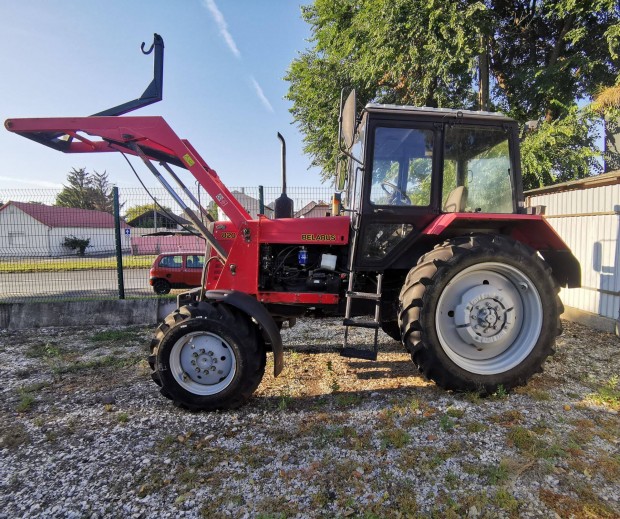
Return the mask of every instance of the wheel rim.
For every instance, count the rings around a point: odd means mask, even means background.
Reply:
[[[488,262],[475,265],[463,270],[451,279],[439,298],[436,314],[436,328],[441,347],[451,360],[460,367],[472,373],[490,375],[508,371],[522,362],[534,348],[542,330],[543,310],[540,296],[537,289],[530,279],[517,268],[501,263]]]
[[[193,332],[184,336],[176,342],[172,348],[170,356],[170,371],[179,385],[191,393],[198,395],[213,395],[219,393],[229,386],[235,375],[237,367],[237,359],[230,345],[218,335],[208,332]]]

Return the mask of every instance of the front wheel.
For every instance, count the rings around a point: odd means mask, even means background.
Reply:
[[[248,316],[224,304],[201,302],[182,307],[169,315],[159,327],[152,342],[149,361],[153,370],[153,379],[161,388],[161,393],[179,406],[194,410],[204,410],[231,409],[239,407],[249,399],[261,381],[264,373],[266,358],[264,344],[256,327]]]
[[[404,343],[421,372],[441,386],[448,389],[493,392],[501,385],[506,389],[525,384],[532,375],[541,370],[545,359],[552,354],[554,341],[561,329],[559,318],[562,306],[557,294],[559,290],[548,267],[533,249],[500,235],[475,235],[449,240],[424,256],[410,272],[400,294],[399,322]]]
[[[159,295],[164,295],[169,293],[171,289],[171,285],[170,284],[167,280],[163,279],[156,279],[153,283],[153,288],[155,293]]]

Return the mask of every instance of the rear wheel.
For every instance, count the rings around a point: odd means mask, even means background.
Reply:
[[[559,316],[562,306],[557,294],[559,290],[548,267],[530,247],[498,235],[477,235],[449,240],[421,258],[417,266],[411,270],[400,294],[399,322],[404,343],[421,372],[446,389],[494,391],[501,385],[506,389],[523,384],[535,373],[541,370],[545,359],[552,354],[555,338],[561,331]]]
[[[385,321],[381,323],[382,331],[390,337],[396,341],[400,342],[401,340],[400,328],[397,321]]]
[[[224,304],[212,304],[203,302],[183,307],[170,314],[159,327],[152,342],[149,362],[153,371],[153,378],[161,387],[161,393],[179,406],[194,410],[232,409],[241,406],[250,398],[262,379],[266,360],[264,345],[257,329],[248,316]]]
[[[167,280],[163,279],[158,279],[153,282],[153,288],[156,294],[163,295],[167,294],[169,293],[171,289],[171,285],[170,284]]]

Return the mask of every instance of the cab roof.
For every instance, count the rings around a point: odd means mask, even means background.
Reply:
[[[375,113],[380,113],[393,115],[397,113],[405,113],[409,115],[444,117],[449,117],[471,119],[485,119],[497,123],[515,123],[514,119],[510,118],[499,112],[477,111],[457,109],[421,107],[402,105],[384,104],[368,103],[365,107],[365,111]]]

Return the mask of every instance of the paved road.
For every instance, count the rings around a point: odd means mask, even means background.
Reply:
[[[19,301],[34,298],[55,298],[96,297],[104,295],[113,297],[118,296],[117,270],[89,270],[54,272],[47,272],[0,274],[0,301]],[[124,273],[125,295],[129,296],[155,295],[148,282],[149,269],[126,269]]]

